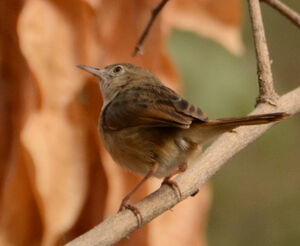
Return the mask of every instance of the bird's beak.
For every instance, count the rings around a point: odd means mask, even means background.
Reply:
[[[77,67],[86,71],[94,75],[94,76],[101,77],[103,76],[102,71],[103,73],[102,69],[97,68],[95,67],[84,65],[77,65]]]

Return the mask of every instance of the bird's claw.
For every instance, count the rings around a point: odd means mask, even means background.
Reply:
[[[182,199],[182,194],[180,188],[177,183],[178,182],[176,182],[173,180],[166,178],[165,178],[162,183],[162,185],[165,184],[170,186],[178,195],[180,200]]]
[[[128,204],[128,200],[123,200],[118,211],[119,212],[123,211],[127,209],[133,212],[134,215],[136,216],[138,224],[138,229],[143,223],[143,218],[141,213],[138,208],[134,206],[129,203]]]

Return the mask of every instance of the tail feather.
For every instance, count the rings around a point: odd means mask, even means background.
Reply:
[[[265,124],[278,121],[283,119],[289,116],[289,114],[281,112],[277,113],[275,113],[256,115],[252,115],[240,117],[229,118],[225,118],[214,120],[209,120],[202,125],[205,126],[203,125],[211,126],[228,126],[230,129],[232,126],[232,129],[236,127],[247,125],[254,125]]]
[[[279,121],[289,116],[290,115],[286,113],[281,112],[275,113],[256,115],[252,115],[240,117],[229,118],[225,118],[214,120],[207,120],[206,122],[202,122],[197,124],[193,124],[193,126],[187,131],[190,131],[189,137],[192,142],[201,143],[206,141],[227,131],[233,130],[235,128],[240,126],[253,125],[265,124],[273,122]]]

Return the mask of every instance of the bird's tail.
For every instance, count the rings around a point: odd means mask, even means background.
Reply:
[[[229,127],[227,128],[232,129],[241,126],[250,125],[254,125],[265,124],[278,121],[283,119],[289,116],[289,114],[281,112],[277,113],[273,113],[257,115],[252,115],[240,117],[226,118],[219,119],[215,120],[208,120],[207,122],[203,123],[203,127],[207,126],[226,127],[224,128]]]
[[[227,131],[229,131],[240,126],[254,125],[265,124],[273,122],[279,121],[289,116],[289,114],[282,112],[274,113],[256,115],[252,115],[240,117],[226,118],[219,119],[215,120],[208,120],[204,122],[198,124],[194,124],[191,130],[191,134],[189,134],[197,143],[203,142],[211,138],[219,135]]]

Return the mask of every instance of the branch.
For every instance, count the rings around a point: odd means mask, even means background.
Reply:
[[[274,124],[265,125],[253,126],[237,128],[237,133],[226,133],[221,136],[183,173],[174,179],[179,186],[182,193],[182,200],[185,199],[195,192],[209,179],[233,156],[257,138]],[[112,245],[128,235],[138,229],[138,223],[135,215],[130,210],[125,210],[107,218],[100,224],[81,236],[68,243],[67,246],[81,246]],[[135,204],[143,216],[144,224],[149,222],[164,212],[170,209],[180,202],[174,190],[168,186],[164,185],[162,187],[139,202]],[[279,98],[276,108],[267,104],[261,104],[250,114],[261,114],[281,111],[286,112],[292,115],[300,111],[300,86],[298,88],[290,92]]]
[[[147,37],[152,26],[155,20],[160,12],[164,6],[169,0],[163,0],[152,10],[151,15],[151,17],[139,40],[136,45],[133,52],[132,56],[134,57],[138,54],[142,54],[142,47],[145,41],[146,37]]]
[[[283,15],[286,17],[297,26],[300,27],[300,15],[296,12],[280,1],[278,0],[260,0],[268,4],[272,7],[277,10]]]
[[[268,49],[266,41],[264,29],[261,12],[259,0],[248,0],[250,14],[252,26],[254,41],[255,45],[257,62],[258,72],[259,96],[257,99],[257,104],[266,102],[270,104],[275,106],[278,96],[274,90],[272,73],[271,68]]]

